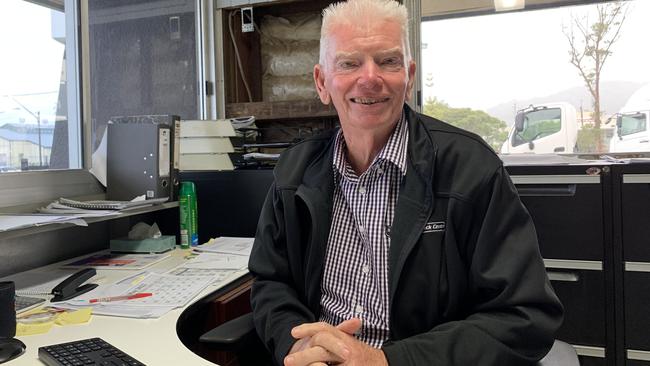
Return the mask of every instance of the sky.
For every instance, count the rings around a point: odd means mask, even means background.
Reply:
[[[0,0],[0,14],[3,14],[3,19],[0,23],[0,44],[2,44],[3,55],[0,59],[0,123],[22,121],[29,124],[37,123],[35,115],[40,112],[41,122],[51,122],[55,121],[56,106],[60,82],[64,45],[52,38],[52,10],[21,0]]]
[[[591,14],[593,20],[595,5],[585,5],[552,9],[469,17],[425,22],[421,26],[421,39],[423,44],[421,65],[424,98],[434,96],[457,108],[487,109],[496,105],[521,99],[546,96],[572,87],[585,85],[576,68],[569,63],[568,43],[561,26],[570,24],[571,15]],[[632,81],[650,83],[650,49],[647,45],[647,39],[650,34],[650,0],[635,0],[630,2],[628,14],[623,26],[620,40],[613,47],[613,53],[606,62],[602,74],[602,81]]]
[[[21,94],[38,92],[57,91],[60,77],[64,45],[52,38],[51,23],[51,11],[47,8],[26,2],[22,0],[1,0],[0,5],[0,13],[3,14],[3,19],[0,23],[0,44],[2,44],[3,55],[0,59],[0,95],[11,94]]]

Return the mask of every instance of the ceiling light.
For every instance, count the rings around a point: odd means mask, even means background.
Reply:
[[[503,11],[508,11],[512,10],[523,9],[525,6],[525,0],[494,0],[494,4],[496,12]]]

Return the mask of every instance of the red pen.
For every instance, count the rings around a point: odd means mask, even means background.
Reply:
[[[119,296],[107,297],[94,299],[90,299],[89,301],[90,303],[105,302],[128,300],[141,298],[148,297],[154,295],[151,293],[133,293],[135,294],[131,294]]]

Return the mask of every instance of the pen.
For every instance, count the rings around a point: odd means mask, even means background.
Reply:
[[[131,294],[119,296],[108,297],[92,299],[89,300],[90,303],[105,302],[128,300],[142,298],[152,296],[152,293],[133,293],[135,294]]]

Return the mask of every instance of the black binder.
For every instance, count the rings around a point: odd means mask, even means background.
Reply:
[[[178,189],[178,157],[180,117],[173,115],[144,115],[140,116],[125,116],[113,117],[109,120],[107,130],[107,200],[130,200],[137,196],[145,195],[146,199],[169,197],[170,201],[177,199]]]

